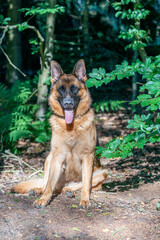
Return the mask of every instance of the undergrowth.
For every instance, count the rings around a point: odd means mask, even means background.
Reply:
[[[44,143],[50,140],[51,132],[48,122],[48,119],[51,113],[48,112],[44,121],[42,122],[36,120],[35,113],[38,108],[37,104],[35,104],[36,100],[36,94],[37,90],[32,82],[28,79],[24,82],[18,81],[13,85],[11,89],[7,89],[4,84],[0,83],[0,99],[1,103],[0,108],[0,130],[1,152],[5,149],[10,148],[12,151],[17,152],[16,144],[20,138],[24,138],[24,139],[28,138],[34,141]]]

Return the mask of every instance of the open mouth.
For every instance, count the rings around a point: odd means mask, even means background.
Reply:
[[[71,124],[73,122],[74,114],[74,110],[72,109],[66,109],[64,110],[65,116],[65,120],[66,124]]]

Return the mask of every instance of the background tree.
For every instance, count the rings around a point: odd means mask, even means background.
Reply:
[[[44,120],[47,109],[47,102],[48,88],[47,84],[45,84],[50,74],[50,63],[53,58],[54,46],[54,39],[55,21],[56,15],[51,13],[48,13],[46,21],[46,35],[45,40],[46,38],[44,53],[44,61],[42,58],[42,68],[40,76],[39,74],[38,87],[38,91],[37,104],[39,107],[36,113],[37,118],[40,120]],[[49,8],[55,8],[57,0],[49,0]]]
[[[21,69],[21,64],[22,60],[21,53],[21,36],[19,31],[17,30],[19,29],[9,29],[7,35],[7,45],[6,50],[7,48],[7,54],[10,59],[17,67]],[[13,25],[20,23],[20,13],[18,12],[18,8],[19,10],[21,6],[21,1],[19,0],[8,0],[8,10],[7,15],[10,19],[10,24]],[[9,64],[7,64],[6,67],[6,80],[8,84],[12,84],[20,78],[20,75],[18,71]]]
[[[89,47],[89,41],[90,43],[89,38],[89,8],[90,0],[85,0],[85,8],[83,18],[83,26],[84,42],[84,53],[86,57],[88,55]]]

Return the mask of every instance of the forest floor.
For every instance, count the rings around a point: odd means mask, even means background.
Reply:
[[[36,197],[30,197],[29,195],[11,194],[10,189],[14,184],[36,174],[40,177],[45,159],[49,151],[49,145],[43,146],[37,143],[31,143],[28,141],[20,141],[19,148],[23,150],[19,160],[16,156],[3,156],[0,167],[0,240],[12,239],[17,240],[32,240],[37,239],[41,240],[64,239],[82,239],[86,240],[91,239],[122,240],[160,240],[160,211],[157,210],[157,204],[160,200],[160,171],[159,167],[160,153],[160,144],[149,144],[142,150],[134,149],[134,155],[124,160],[120,159],[109,160],[101,159],[101,163],[108,169],[108,177],[103,186],[103,190],[91,193],[91,207],[88,209],[79,208],[80,192],[76,193],[74,198],[69,198],[63,194],[58,195],[45,209],[37,209],[33,207],[33,202]],[[129,116],[123,111],[119,111],[118,113],[100,114],[96,116],[97,129],[100,143],[100,145],[105,145],[111,138],[118,137],[128,134],[130,130],[125,128]],[[27,168],[22,161],[22,167],[20,159],[29,165]]]

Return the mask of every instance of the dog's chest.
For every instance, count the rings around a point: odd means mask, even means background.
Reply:
[[[80,133],[76,131],[77,132],[73,131],[75,132],[69,132],[68,134],[68,132],[64,134],[64,136],[63,140],[65,144],[66,145],[71,148],[74,148],[77,144],[81,144],[79,143],[81,142],[83,138],[82,134],[80,134]]]
[[[82,177],[82,162],[77,153],[75,152],[69,152],[66,159],[65,164],[66,181],[81,181]]]

